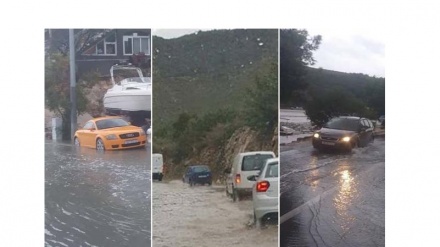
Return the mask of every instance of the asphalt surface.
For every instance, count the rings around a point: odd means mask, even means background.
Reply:
[[[153,213],[154,217],[153,226],[153,246],[158,247],[190,247],[195,246],[199,247],[222,246],[253,247],[258,246],[269,247],[278,246],[278,226],[274,224],[269,225],[263,229],[257,229],[253,223],[253,210],[251,198],[234,203],[226,195],[224,186],[202,186],[198,185],[191,187],[178,180],[174,180],[167,182],[153,182]]]
[[[377,139],[366,147],[354,149],[350,154],[331,151],[321,153],[314,150],[310,141],[300,142],[290,146],[283,147],[280,156],[281,163],[280,206],[280,246],[385,246],[385,138],[375,138]]]
[[[45,147],[45,246],[132,246],[151,246],[151,209],[150,148],[132,150],[97,152],[96,150],[84,148],[78,148],[66,143],[46,142]]]

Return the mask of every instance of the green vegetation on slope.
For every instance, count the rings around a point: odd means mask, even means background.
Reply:
[[[379,78],[357,73],[346,73],[307,67],[314,64],[313,51],[317,50],[321,42],[322,37],[318,35],[313,37],[309,36],[307,30],[289,29],[281,30],[280,37],[280,94],[281,106],[301,106],[305,108],[307,115],[314,124],[321,125],[326,122],[329,118],[340,115],[354,115],[368,117],[374,119],[385,113],[385,78]]]
[[[274,130],[277,126],[278,109],[277,40],[277,30],[215,30],[217,31],[201,32],[170,40],[154,37],[153,79],[154,108],[153,124],[155,128],[153,151],[164,154],[168,164],[178,165],[191,157],[200,155],[206,148],[222,149],[234,132],[245,126],[250,127],[260,133],[261,141],[271,143]]]
[[[244,107],[243,97],[248,87],[252,86],[256,75],[271,61],[277,60],[277,30],[261,29],[252,29],[250,30],[220,30],[200,32],[169,40],[154,36],[153,63],[154,68],[153,74],[154,82],[153,89],[154,124],[159,125],[175,120],[181,112],[201,114],[208,113],[213,109],[233,107],[235,109]]]
[[[353,115],[367,117],[372,119],[376,119],[381,115],[385,115],[385,78],[377,78],[362,74],[352,73],[347,73],[332,71],[321,69],[308,68],[305,80],[308,84],[308,99],[303,105],[309,118],[316,124],[321,125],[332,117],[342,115]]]

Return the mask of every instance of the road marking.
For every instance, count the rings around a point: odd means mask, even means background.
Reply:
[[[340,184],[336,185],[330,189],[315,197],[296,208],[286,213],[280,217],[279,224],[281,224],[295,216],[302,212],[305,209],[319,201],[320,199],[324,198],[339,188],[339,185]],[[356,175],[356,179],[357,178],[362,175],[362,174],[367,173],[381,165],[384,165],[384,161],[379,163],[374,164],[368,169],[361,173]]]

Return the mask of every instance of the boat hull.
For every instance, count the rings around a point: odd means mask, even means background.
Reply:
[[[151,94],[147,94],[138,92],[128,93],[114,93],[108,92],[104,97],[103,101],[105,109],[116,109],[124,111],[151,111]]]

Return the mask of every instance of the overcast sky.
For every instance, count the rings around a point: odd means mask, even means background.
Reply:
[[[358,30],[328,29],[316,28],[306,28],[310,35],[322,35],[322,42],[318,50],[313,54],[317,62],[313,67],[345,72],[369,74],[370,76],[385,77],[385,53],[384,30],[378,29],[367,29],[363,28]],[[174,38],[199,31],[201,29],[153,29],[153,34],[167,39]]]
[[[314,57],[317,62],[313,67],[320,67],[331,70],[356,73],[363,73],[372,76],[385,77],[385,46],[383,30],[376,29],[348,30],[334,30],[311,28],[307,29],[310,35],[322,35],[322,42],[318,50],[314,52]]]

